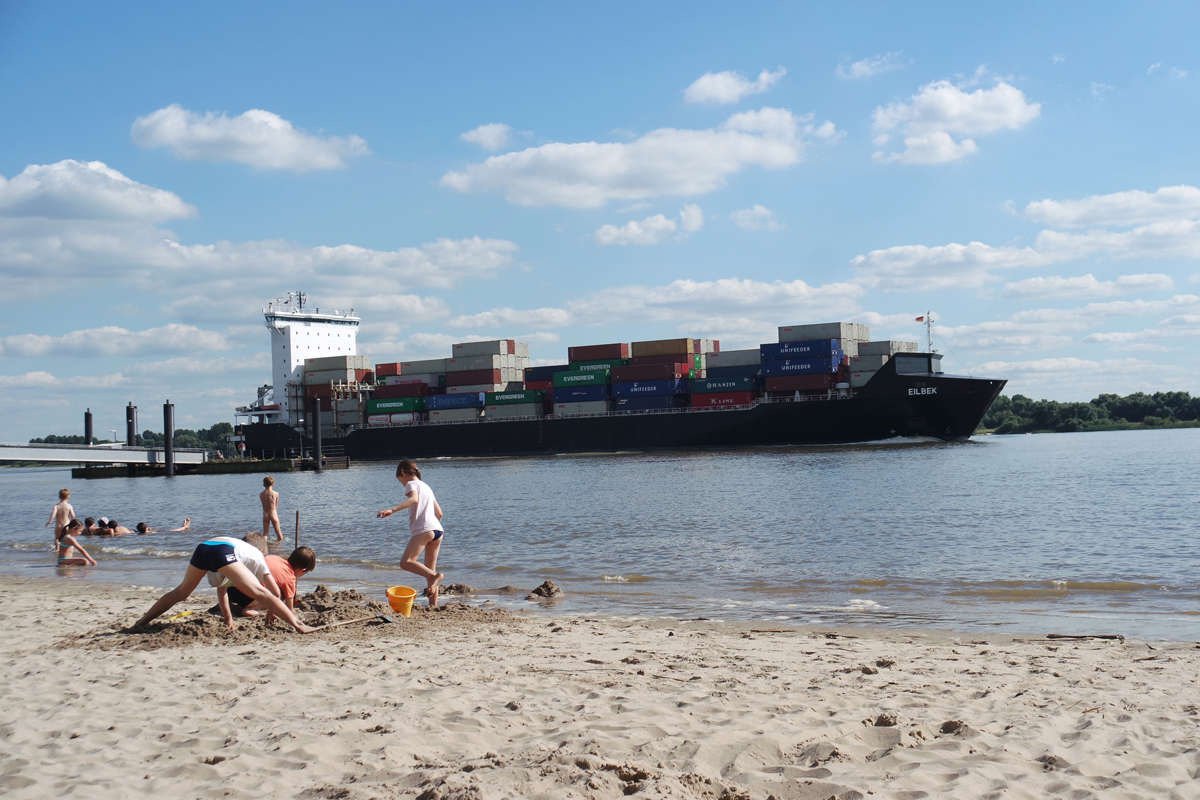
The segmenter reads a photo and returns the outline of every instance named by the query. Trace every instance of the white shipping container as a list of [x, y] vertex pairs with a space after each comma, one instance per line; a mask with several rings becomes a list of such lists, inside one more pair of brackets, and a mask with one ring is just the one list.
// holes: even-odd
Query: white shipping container
[[782, 326], [778, 330], [778, 342], [785, 342], [835, 339], [842, 340], [870, 340], [869, 326], [858, 323], [834, 322], [828, 323]]
[[465, 357], [497, 355], [509, 354], [509, 345], [508, 340], [493, 340], [489, 341], [472, 342], [452, 344], [453, 359], [457, 359]]
[[386, 425], [390, 424], [392, 415], [384, 414], [378, 415], [371, 415], [367, 417], [367, 424], [375, 426], [382, 425]]
[[338, 412], [350, 412], [361, 413], [362, 407], [361, 401], [359, 397], [354, 397], [347, 399], [335, 400], [333, 408]]
[[609, 409], [609, 403], [605, 400], [596, 401], [569, 403], [556, 403], [554, 407], [554, 412], [555, 416], [567, 416], [606, 413]]
[[505, 383], [493, 384], [488, 384], [481, 384], [461, 386], [452, 386], [446, 388], [446, 394], [470, 394], [475, 393], [500, 391], [504, 389]]
[[363, 420], [363, 416], [361, 411], [354, 412], [336, 412], [336, 423], [340, 426], [357, 424], [361, 424]]
[[541, 403], [522, 403], [520, 404], [512, 404], [490, 405], [485, 407], [487, 419], [519, 418], [541, 417], [542, 407]]
[[465, 409], [453, 409], [431, 410], [428, 413], [430, 422], [473, 421], [479, 418], [480, 409], [476, 408], [467, 408]]
[[706, 354], [718, 352], [720, 348], [720, 344], [718, 340], [708, 339], [701, 339], [699, 353]]
[[741, 350], [731, 350], [706, 354], [705, 360], [705, 369], [713, 369], [727, 367], [757, 365], [761, 363], [760, 349], [756, 348]]
[[389, 415], [391, 424], [413, 424], [422, 420], [423, 413], [419, 412], [410, 412], [406, 413], [396, 413]]
[[502, 355], [475, 355], [445, 359], [445, 369], [446, 373], [455, 372], [502, 369]]
[[373, 369], [370, 356], [344, 355], [310, 358], [305, 359], [305, 371], [317, 371], [341, 369], [363, 369], [370, 370]]
[[861, 356], [862, 355], [850, 359], [849, 367], [851, 372], [871, 372], [878, 371], [887, 361], [890, 356], [884, 355], [871, 355]]
[[514, 355], [527, 361], [529, 358], [529, 344], [521, 342], [514, 342]]
[[850, 386], [853, 388], [860, 388], [866, 385], [867, 382], [878, 373], [875, 371], [862, 371], [858, 372], [850, 372]]
[[307, 385], [326, 385], [330, 383], [350, 383], [356, 381], [356, 372], [352, 369], [342, 369], [340, 370], [306, 371], [304, 374], [304, 383]]
[[445, 373], [447, 359], [433, 359], [401, 362], [401, 374], [440, 373]]
[[918, 343], [902, 340], [864, 342], [860, 345], [858, 355], [864, 356], [873, 355], [885, 355], [889, 356], [905, 352], [917, 352]]

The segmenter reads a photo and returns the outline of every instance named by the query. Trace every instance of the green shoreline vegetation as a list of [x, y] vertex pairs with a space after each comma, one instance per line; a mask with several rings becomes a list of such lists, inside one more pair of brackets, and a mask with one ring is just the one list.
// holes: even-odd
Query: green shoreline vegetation
[[1024, 433], [1077, 432], [1200, 427], [1200, 397], [1193, 397], [1187, 392], [1159, 392], [1152, 394], [1138, 392], [1126, 396], [1102, 394], [1088, 402], [1060, 402], [1048, 400], [1035, 401], [1022, 395], [1000, 396], [993, 402], [977, 429], [977, 433], [1011, 434]]

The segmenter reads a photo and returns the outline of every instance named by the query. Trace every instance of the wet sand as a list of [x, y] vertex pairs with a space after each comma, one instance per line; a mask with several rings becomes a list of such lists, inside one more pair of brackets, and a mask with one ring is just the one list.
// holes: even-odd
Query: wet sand
[[[10, 579], [0, 586], [0, 660], [7, 678], [0, 685], [0, 793], [14, 798], [135, 796], [472, 799], [669, 797], [686, 798], [1087, 798], [1200, 798], [1200, 706], [1195, 683], [1200, 656], [1195, 644], [785, 627], [764, 624], [578, 619], [488, 610], [480, 598], [435, 611], [335, 628], [305, 637], [243, 619], [232, 635], [206, 613], [215, 595], [206, 591], [167, 615], [190, 609], [193, 614], [135, 632], [124, 632], [159, 592], [46, 579]], [[326, 596], [305, 617], [318, 623], [376, 612], [367, 598]]]

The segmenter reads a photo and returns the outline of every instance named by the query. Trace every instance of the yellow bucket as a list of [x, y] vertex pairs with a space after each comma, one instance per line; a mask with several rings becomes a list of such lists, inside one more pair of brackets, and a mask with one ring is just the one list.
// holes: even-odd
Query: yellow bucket
[[387, 591], [388, 602], [393, 611], [401, 614], [407, 618], [411, 615], [413, 603], [417, 593], [414, 589], [404, 586], [395, 586], [389, 588]]

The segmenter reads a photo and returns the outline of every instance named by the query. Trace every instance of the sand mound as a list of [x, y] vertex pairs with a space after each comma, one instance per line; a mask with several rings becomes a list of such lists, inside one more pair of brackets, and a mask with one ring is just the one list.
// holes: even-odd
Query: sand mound
[[[446, 603], [434, 608], [414, 604], [411, 617], [406, 618], [392, 611], [389, 606], [354, 590], [332, 591], [323, 584], [297, 599], [296, 610], [306, 625], [321, 626], [347, 620], [384, 616], [392, 623], [376, 618], [356, 624], [319, 631], [302, 638], [317, 640], [356, 641], [383, 638], [420, 639], [449, 632], [466, 633], [497, 625], [504, 627], [520, 624], [520, 620], [508, 611], [477, 608], [460, 602]], [[64, 641], [63, 646], [105, 649], [153, 650], [201, 645], [243, 645], [295, 639], [299, 636], [281, 621], [268, 626], [263, 615], [235, 619], [235, 630], [226, 627], [215, 605], [205, 611], [190, 609], [193, 613], [178, 619], [170, 619], [183, 608], [179, 605], [163, 618], [135, 630], [118, 625], [108, 630], [93, 630]]]

